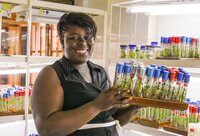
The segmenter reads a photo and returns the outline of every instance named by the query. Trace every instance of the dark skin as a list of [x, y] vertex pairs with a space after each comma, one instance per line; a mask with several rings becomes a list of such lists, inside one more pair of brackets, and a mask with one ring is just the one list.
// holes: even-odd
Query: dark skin
[[[63, 106], [64, 96], [63, 89], [56, 73], [51, 66], [47, 66], [40, 72], [35, 82], [31, 99], [33, 114], [37, 130], [41, 136], [64, 136], [74, 132], [91, 120], [102, 111], [105, 111], [111, 108], [126, 104], [132, 99], [123, 96], [127, 95], [124, 93], [119, 93], [119, 88], [117, 89], [111, 88], [102, 92], [97, 98], [75, 109], [67, 111], [62, 111]], [[75, 66], [81, 74], [83, 70], [81, 69], [87, 69], [86, 63], [90, 57], [92, 52], [95, 41], [95, 39], [91, 39], [86, 41], [82, 38], [85, 34], [86, 36], [88, 32], [84, 29], [80, 27], [76, 26], [72, 26], [69, 31], [65, 32], [64, 49], [63, 47], [65, 57]], [[114, 116], [119, 121], [121, 125], [124, 125], [130, 121], [138, 108], [139, 107], [133, 106], [127, 106], [118, 110]], [[86, 81], [91, 82], [90, 72], [86, 72], [86, 75], [82, 75]], [[72, 40], [73, 34], [80, 36], [78, 40]]]

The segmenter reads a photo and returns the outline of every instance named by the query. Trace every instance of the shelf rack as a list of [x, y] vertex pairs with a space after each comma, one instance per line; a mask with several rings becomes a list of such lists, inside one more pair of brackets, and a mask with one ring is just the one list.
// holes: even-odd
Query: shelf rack
[[[99, 9], [89, 8], [85, 7], [75, 6], [50, 2], [35, 0], [0, 0], [0, 3], [9, 3], [14, 5], [14, 9], [13, 12], [26, 11], [28, 11], [28, 19], [26, 25], [28, 27], [27, 38], [27, 55], [16, 55], [4, 56], [0, 56], [0, 63], [3, 64], [7, 63], [11, 65], [22, 66], [23, 66], [26, 74], [26, 88], [28, 88], [30, 72], [31, 72], [31, 65], [34, 64], [43, 63], [41, 64], [47, 63], [49, 64], [54, 62], [60, 58], [61, 57], [56, 57], [36, 56], [30, 56], [30, 40], [31, 22], [33, 21], [32, 16], [33, 16], [32, 11], [33, 8], [40, 8], [43, 10], [62, 11], [63, 13], [68, 12], [80, 12], [88, 14], [92, 16], [102, 16], [103, 18], [103, 24], [102, 45], [103, 43], [102, 59], [91, 59], [92, 62], [98, 63], [102, 65], [103, 66], [105, 66], [107, 55], [106, 57], [107, 54], [105, 53], [108, 48], [106, 45], [107, 35], [106, 33], [107, 29], [107, 11]], [[25, 111], [24, 115], [14, 115], [2, 117], [0, 118], [0, 122], [4, 123], [8, 122], [17, 121], [24, 121], [25, 123], [24, 135], [28, 135], [28, 120], [32, 118], [28, 113], [28, 95], [26, 95], [25, 98]], [[2, 23], [2, 18], [0, 18], [0, 23], [1, 21]], [[0, 28], [2, 27], [1, 22], [0, 24]], [[1, 35], [0, 38], [1, 40]], [[10, 120], [8, 119], [11, 118]]]
[[164, 65], [172, 67], [187, 67], [192, 68], [190, 67], [195, 68], [193, 67], [198, 68], [200, 68], [200, 59], [190, 58], [192, 59], [188, 58], [183, 58], [179, 60], [174, 60], [158, 59], [118, 59], [119, 62], [130, 62], [132, 60], [136, 60], [136, 61], [144, 63], [146, 65], [154, 64], [159, 65]]

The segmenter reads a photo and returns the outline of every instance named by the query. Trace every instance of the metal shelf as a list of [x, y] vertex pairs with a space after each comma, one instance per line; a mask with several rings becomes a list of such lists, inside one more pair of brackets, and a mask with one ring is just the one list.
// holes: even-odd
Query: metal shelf
[[24, 55], [10, 55], [8, 56], [0, 56], [0, 62], [6, 63], [9, 62], [25, 62], [26, 60], [26, 56]]
[[104, 15], [105, 13], [105, 11], [103, 10], [91, 8], [76, 6], [72, 5], [62, 4], [50, 2], [41, 1], [35, 0], [31, 0], [31, 3], [33, 7], [37, 7], [56, 10], [62, 11], [79, 12], [90, 14], [93, 15]]
[[53, 62], [51, 63], [55, 62], [55, 61], [60, 59], [62, 57], [58, 57], [46, 56], [31, 56], [30, 58], [30, 62], [33, 63], [50, 63]]
[[146, 65], [154, 64], [159, 65], [164, 65], [172, 67], [184, 67], [195, 68], [193, 67], [198, 68], [200, 68], [200, 59], [194, 59], [196, 58], [192, 59], [186, 58], [187, 59], [182, 58], [184, 59], [177, 60], [173, 60], [159, 59], [120, 59], [117, 61], [122, 62], [130, 62], [132, 60], [136, 60], [136, 61], [144, 63]]
[[17, 4], [25, 4], [23, 5], [28, 4], [28, 1], [26, 0], [0, 0], [0, 2], [10, 3]]
[[12, 115], [8, 116], [1, 116], [0, 119], [0, 124], [4, 123], [8, 123], [11, 122], [20, 121], [24, 120], [24, 115]]
[[127, 130], [135, 134], [138, 134], [139, 136], [146, 135], [161, 136], [180, 136], [180, 135], [173, 133], [165, 131], [162, 129], [157, 129], [150, 127], [145, 126], [133, 123], [128, 123], [127, 125], [123, 126], [123, 129]]

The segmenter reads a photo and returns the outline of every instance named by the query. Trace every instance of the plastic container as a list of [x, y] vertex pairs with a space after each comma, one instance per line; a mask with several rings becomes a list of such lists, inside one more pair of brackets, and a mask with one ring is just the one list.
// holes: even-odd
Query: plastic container
[[127, 45], [120, 45], [121, 50], [120, 55], [121, 58], [127, 58], [128, 56], [128, 50]]
[[130, 44], [129, 47], [129, 58], [136, 58], [136, 47], [137, 49], [136, 45], [132, 44]]
[[146, 51], [145, 46], [142, 45], [140, 48], [139, 58], [142, 59], [144, 59], [146, 54]]

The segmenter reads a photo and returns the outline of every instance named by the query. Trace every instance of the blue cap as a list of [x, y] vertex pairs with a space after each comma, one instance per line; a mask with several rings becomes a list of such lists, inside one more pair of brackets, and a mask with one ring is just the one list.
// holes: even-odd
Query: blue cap
[[166, 68], [167, 67], [163, 65], [159, 66], [161, 67], [161, 70], [165, 70]]
[[120, 45], [120, 48], [125, 49], [127, 48], [127, 45]]
[[167, 37], [164, 38], [164, 43], [167, 44], [169, 43], [169, 38]]
[[145, 50], [145, 46], [143, 45], [141, 45], [140, 49], [143, 50]]
[[190, 98], [186, 98], [186, 102], [189, 103], [190, 103], [191, 98], [190, 100]]
[[169, 72], [168, 71], [164, 71], [163, 73], [162, 80], [166, 80], [164, 81], [168, 80], [169, 74]]
[[129, 44], [129, 48], [132, 49], [136, 49], [136, 45], [134, 44]]
[[155, 68], [157, 66], [155, 64], [151, 64], [150, 67]]
[[162, 65], [161, 68], [161, 74], [163, 77], [163, 73], [166, 69], [166, 66]]
[[191, 46], [192, 42], [192, 37], [189, 37], [189, 43]]
[[190, 38], [188, 37], [186, 37], [186, 44], [190, 44]]
[[164, 37], [161, 37], [160, 39], [160, 43], [164, 43]]
[[184, 74], [185, 73], [179, 72], [177, 77], [177, 81], [182, 81], [183, 80], [183, 76]]
[[116, 72], [119, 74], [121, 74], [123, 70], [124, 65], [120, 63], [117, 63], [116, 68]]
[[146, 77], [148, 72], [149, 67], [146, 67], [145, 72]]
[[161, 66], [156, 67], [159, 69], [161, 69]]
[[185, 74], [184, 77], [184, 83], [189, 83], [190, 81], [190, 74]]
[[152, 42], [151, 43], [152, 46], [157, 46], [158, 44], [159, 43], [154, 41]]
[[157, 68], [157, 69], [154, 70], [154, 78], [159, 78], [160, 76], [161, 70]]
[[131, 66], [129, 64], [125, 64], [124, 69], [124, 73], [126, 74], [130, 73], [131, 70]]
[[185, 69], [181, 68], [178, 68], [179, 71], [183, 71]]
[[7, 93], [9, 97], [11, 94], [10, 89], [7, 89]]
[[199, 45], [199, 38], [196, 38], [196, 44]]
[[149, 67], [147, 73], [147, 77], [152, 78], [154, 73], [154, 68]]
[[183, 36], [181, 38], [181, 43], [186, 43], [186, 38], [187, 37]]

